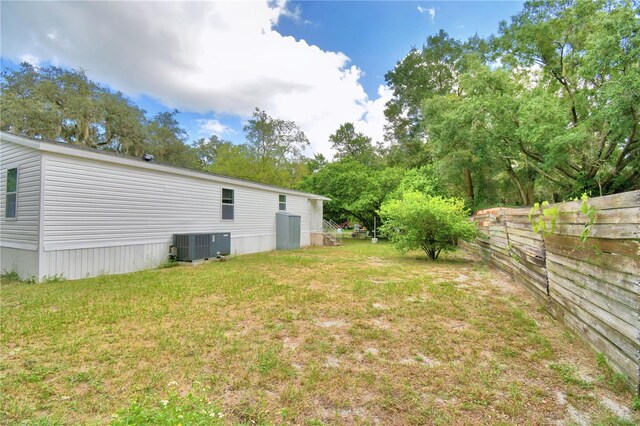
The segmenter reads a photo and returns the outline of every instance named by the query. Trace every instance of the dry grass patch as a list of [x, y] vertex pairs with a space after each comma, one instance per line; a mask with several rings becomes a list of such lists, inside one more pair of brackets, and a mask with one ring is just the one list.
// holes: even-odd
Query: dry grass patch
[[15, 423], [27, 420], [44, 424], [98, 423], [231, 424], [524, 424], [575, 423], [579, 417], [600, 424], [633, 424], [639, 417], [627, 409], [632, 398], [595, 354], [540, 309], [525, 292], [462, 252], [432, 263], [419, 254], [400, 256], [388, 245], [345, 240], [343, 247], [312, 248], [289, 252], [274, 252], [237, 257], [225, 262], [42, 285], [2, 282], [2, 346], [2, 404], [0, 423]]

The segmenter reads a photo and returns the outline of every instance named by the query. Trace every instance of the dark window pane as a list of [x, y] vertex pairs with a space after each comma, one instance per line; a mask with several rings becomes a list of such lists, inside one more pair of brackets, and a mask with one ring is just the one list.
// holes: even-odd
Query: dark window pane
[[8, 218], [16, 218], [16, 197], [17, 195], [14, 191], [14, 193], [6, 195], [6, 206], [5, 217]]
[[16, 167], [11, 169], [7, 170], [7, 174], [6, 191], [8, 193], [12, 192], [16, 192], [17, 188], [17, 175], [18, 171]]
[[222, 219], [225, 220], [233, 220], [234, 218], [234, 207], [233, 205], [223, 204], [222, 207]]
[[222, 203], [225, 204], [234, 204], [234, 190], [228, 189], [224, 189], [223, 187], [222, 192]]

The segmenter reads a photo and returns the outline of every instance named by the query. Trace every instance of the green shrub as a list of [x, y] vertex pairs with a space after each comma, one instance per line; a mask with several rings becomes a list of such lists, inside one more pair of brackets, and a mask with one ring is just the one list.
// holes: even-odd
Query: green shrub
[[455, 198], [447, 198], [427, 195], [419, 192], [405, 192], [401, 199], [391, 200], [383, 204], [379, 212], [385, 224], [381, 228], [381, 232], [389, 238], [396, 248], [402, 252], [422, 248], [431, 260], [436, 260], [442, 251], [451, 251], [455, 249], [459, 240], [469, 241], [476, 237], [476, 224], [468, 220], [468, 212], [464, 207], [463, 200]]

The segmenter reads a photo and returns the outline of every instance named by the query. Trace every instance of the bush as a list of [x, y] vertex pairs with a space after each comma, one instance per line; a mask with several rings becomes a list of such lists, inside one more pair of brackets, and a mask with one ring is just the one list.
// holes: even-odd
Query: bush
[[405, 252], [419, 248], [424, 250], [430, 260], [436, 260], [442, 251], [451, 251], [455, 249], [459, 240], [469, 241], [476, 237], [476, 225], [468, 220], [468, 213], [465, 209], [463, 200], [455, 198], [445, 198], [437, 196], [431, 196], [418, 192], [405, 192], [401, 199], [388, 201], [383, 204], [380, 211], [384, 224], [380, 229], [382, 233], [388, 237], [398, 250]]

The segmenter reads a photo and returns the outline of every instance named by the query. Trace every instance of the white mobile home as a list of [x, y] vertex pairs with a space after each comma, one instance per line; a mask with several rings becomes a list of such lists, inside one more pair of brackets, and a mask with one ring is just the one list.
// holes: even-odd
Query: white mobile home
[[42, 279], [57, 276], [72, 279], [134, 271], [158, 266], [167, 260], [174, 234], [227, 232], [231, 234], [231, 254], [243, 254], [276, 249], [276, 213], [283, 211], [300, 217], [300, 246], [311, 245], [312, 234], [322, 232], [323, 202], [327, 197], [147, 161], [98, 150], [0, 132], [0, 185], [2, 189], [0, 212], [0, 267], [5, 272], [15, 271], [22, 278]]

